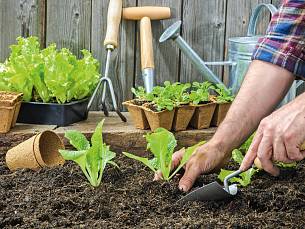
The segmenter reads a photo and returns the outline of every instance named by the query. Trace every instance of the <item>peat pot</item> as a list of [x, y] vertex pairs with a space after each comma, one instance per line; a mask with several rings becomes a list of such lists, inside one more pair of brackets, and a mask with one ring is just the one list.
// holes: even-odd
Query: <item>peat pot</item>
[[196, 109], [195, 108], [195, 112], [190, 122], [190, 126], [196, 129], [203, 129], [208, 128], [210, 127], [212, 118], [216, 107], [216, 103], [212, 102], [211, 103], [195, 105], [193, 105]]
[[170, 130], [172, 129], [172, 125], [175, 113], [175, 109], [171, 110], [173, 111], [165, 110], [159, 112], [155, 112], [148, 108], [144, 108], [144, 111], [149, 124], [151, 130], [153, 131], [158, 128], [160, 127]]
[[220, 125], [220, 124], [224, 119], [232, 103], [230, 102], [226, 103], [223, 103], [217, 104], [215, 110], [211, 123], [212, 126], [216, 126], [216, 127]]
[[181, 131], [186, 130], [192, 118], [196, 108], [195, 106], [187, 105], [182, 105], [178, 107], [177, 107], [175, 112], [172, 129], [175, 131]]
[[149, 124], [142, 106], [136, 105], [132, 102], [134, 101], [132, 100], [124, 102], [123, 101], [123, 105], [128, 109], [128, 111], [131, 115], [133, 121], [136, 128], [144, 130], [147, 129], [149, 129]]
[[0, 118], [1, 116], [0, 123], [0, 133], [7, 133], [13, 126], [14, 128], [17, 119], [20, 108], [20, 106], [22, 98], [22, 93], [8, 92], [1, 91], [0, 94]]

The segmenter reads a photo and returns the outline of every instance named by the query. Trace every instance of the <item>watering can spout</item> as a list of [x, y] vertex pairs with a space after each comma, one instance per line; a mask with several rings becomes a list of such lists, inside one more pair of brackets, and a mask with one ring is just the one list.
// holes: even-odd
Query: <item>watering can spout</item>
[[178, 21], [171, 26], [167, 29], [165, 31], [161, 36], [159, 40], [160, 44], [170, 39], [174, 40], [177, 44], [181, 50], [191, 61], [194, 65], [200, 72], [205, 78], [208, 81], [216, 84], [220, 84], [224, 86], [226, 89], [226, 87], [220, 79], [211, 71], [204, 62], [199, 56], [187, 43], [180, 35], [180, 30], [182, 22]]

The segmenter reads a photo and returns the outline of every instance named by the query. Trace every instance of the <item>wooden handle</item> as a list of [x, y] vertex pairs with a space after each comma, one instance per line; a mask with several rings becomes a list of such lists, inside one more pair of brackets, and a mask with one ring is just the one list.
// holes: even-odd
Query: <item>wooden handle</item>
[[[254, 161], [255, 166], [259, 169], [262, 170], [263, 169], [261, 163], [261, 162], [257, 157]], [[305, 149], [305, 142], [301, 145], [300, 150], [300, 151], [304, 151]]]
[[150, 18], [146, 17], [145, 17], [141, 19], [140, 24], [140, 33], [141, 53], [141, 60], [142, 70], [148, 68], [154, 68], [154, 57], [153, 50], [152, 33], [151, 22]]
[[106, 36], [104, 42], [104, 46], [111, 45], [113, 45], [115, 49], [118, 45], [118, 40], [119, 28], [121, 19], [122, 11], [122, 0], [110, 0], [109, 2], [107, 20], [107, 27]]
[[159, 7], [149, 6], [145, 6], [143, 7], [132, 7], [124, 8], [123, 11], [123, 18], [127, 20], [140, 20], [144, 17], [148, 17], [152, 20], [158, 20], [167, 19], [171, 17], [171, 9], [168, 7]]

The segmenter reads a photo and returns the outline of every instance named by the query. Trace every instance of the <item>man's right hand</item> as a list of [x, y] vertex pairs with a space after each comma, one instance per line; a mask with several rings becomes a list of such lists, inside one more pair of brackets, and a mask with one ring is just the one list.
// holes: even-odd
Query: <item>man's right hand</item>
[[[228, 161], [231, 155], [225, 152], [220, 149], [219, 145], [213, 143], [213, 142], [209, 142], [197, 148], [196, 152], [194, 153], [185, 166], [185, 172], [181, 179], [179, 183], [179, 189], [185, 192], [189, 191], [192, 187], [194, 183], [198, 176], [216, 171], [225, 165]], [[178, 167], [185, 151], [183, 149], [174, 153], [172, 159], [172, 167], [173, 171], [177, 166]], [[156, 174], [155, 179], [161, 179], [161, 174]]]

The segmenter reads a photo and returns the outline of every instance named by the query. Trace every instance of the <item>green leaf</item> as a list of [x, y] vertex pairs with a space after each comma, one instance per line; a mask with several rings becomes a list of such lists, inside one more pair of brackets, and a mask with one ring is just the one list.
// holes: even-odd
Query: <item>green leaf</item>
[[217, 95], [216, 99], [217, 103], [223, 103], [232, 102], [234, 100], [234, 96], [232, 95], [232, 91], [231, 89], [227, 90], [224, 86], [225, 85], [220, 84], [217, 84], [215, 89], [214, 87], [214, 89], [218, 95]]
[[241, 151], [237, 149], [235, 149], [234, 151], [233, 149], [232, 156], [233, 160], [240, 165], [242, 162], [244, 158], [244, 157]]
[[168, 180], [169, 178], [171, 167], [172, 157], [174, 150], [177, 145], [177, 142], [173, 134], [167, 130], [162, 128], [157, 128], [154, 133], [148, 134], [145, 136], [148, 143], [147, 145], [147, 149], [149, 149], [154, 155], [160, 163], [160, 169], [162, 173], [165, 180]]
[[[258, 170], [253, 168], [250, 168], [250, 169], [242, 173], [237, 177], [234, 177], [229, 180], [230, 183], [238, 183], [242, 186], [244, 187], [248, 186], [251, 182], [251, 180], [253, 176]], [[221, 169], [221, 171], [218, 176], [219, 177], [217, 178], [223, 182], [226, 176], [227, 176], [234, 172], [234, 171], [227, 170]]]
[[87, 152], [86, 150], [76, 151], [60, 150], [59, 151], [60, 153], [65, 160], [76, 160], [81, 157], [85, 155]]
[[78, 150], [86, 150], [90, 148], [90, 144], [89, 142], [83, 134], [77, 131], [71, 130], [70, 130], [65, 133], [65, 137], [68, 139], [69, 139], [71, 145], [75, 147]]
[[125, 152], [122, 153], [129, 158], [136, 160], [143, 163], [145, 165], [149, 168], [154, 172], [158, 171], [155, 168], [154, 161], [150, 160], [147, 158], [141, 157]]

